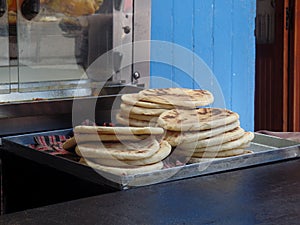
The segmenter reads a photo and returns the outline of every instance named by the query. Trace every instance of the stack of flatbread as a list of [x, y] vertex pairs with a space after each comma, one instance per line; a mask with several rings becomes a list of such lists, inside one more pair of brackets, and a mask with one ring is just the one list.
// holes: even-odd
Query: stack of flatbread
[[[171, 153], [171, 145], [166, 141], [160, 139], [165, 131], [161, 128], [149, 127], [119, 127], [85, 126], [78, 126], [74, 128], [73, 146], [75, 141], [77, 144], [75, 151], [81, 158], [80, 162], [88, 165], [98, 170], [119, 175], [127, 175], [153, 171], [158, 170], [163, 168], [163, 160]], [[65, 148], [71, 147], [70, 146], [71, 139], [68, 146], [68, 142], [65, 142]]]
[[179, 155], [183, 155], [190, 159], [190, 162], [197, 162], [207, 158], [220, 158], [251, 153], [251, 151], [244, 149], [249, 146], [251, 141], [254, 137], [253, 132], [247, 132], [240, 127], [239, 116], [238, 114], [227, 109], [215, 108], [200, 108], [198, 109], [172, 109], [161, 114], [157, 121], [158, 125], [167, 131], [164, 140], [168, 141], [175, 149]]
[[212, 94], [208, 91], [204, 90], [196, 90], [181, 88], [166, 88], [162, 89], [146, 89], [134, 94], [126, 94], [122, 95], [121, 99], [120, 112], [116, 115], [116, 119], [117, 123], [128, 126], [144, 127], [151, 126], [156, 126], [158, 117], [164, 112], [171, 109], [178, 108], [185, 108], [190, 109], [195, 108], [201, 106], [206, 106], [212, 103], [214, 99]]

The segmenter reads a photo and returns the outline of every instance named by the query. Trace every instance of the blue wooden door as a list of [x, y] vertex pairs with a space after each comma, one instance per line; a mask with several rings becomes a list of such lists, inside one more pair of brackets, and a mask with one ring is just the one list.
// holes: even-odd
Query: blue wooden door
[[[220, 85], [225, 100], [226, 108], [227, 108], [239, 113], [242, 126], [248, 130], [254, 130], [254, 97], [255, 43], [254, 32], [256, 8], [256, 1], [232, 0], [152, 0], [152, 40], [160, 40], [174, 43], [186, 48], [201, 58], [212, 71]], [[161, 76], [183, 87], [196, 88], [200, 85], [195, 82], [196, 71], [194, 70], [192, 77], [188, 76], [182, 71], [172, 65], [168, 65], [152, 62], [151, 67], [151, 76]], [[186, 64], [195, 69], [193, 58], [188, 55], [184, 58], [171, 50], [167, 53], [174, 62], [177, 60], [184, 60]], [[160, 85], [154, 82], [150, 86], [155, 87]]]

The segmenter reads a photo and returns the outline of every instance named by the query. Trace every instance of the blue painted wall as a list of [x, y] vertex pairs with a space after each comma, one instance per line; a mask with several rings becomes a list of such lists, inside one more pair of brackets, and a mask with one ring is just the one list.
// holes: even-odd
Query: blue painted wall
[[[247, 130], [254, 130], [254, 100], [255, 56], [255, 39], [254, 34], [256, 6], [256, 1], [242, 0], [152, 0], [152, 23], [151, 40], [160, 40], [178, 44], [190, 50], [203, 59], [206, 64], [212, 71], [220, 85], [225, 100], [226, 108], [227, 108], [239, 113], [242, 127]], [[196, 75], [195, 67], [191, 78], [184, 72], [172, 65], [168, 65], [156, 62], [151, 62], [151, 76], [160, 76], [166, 79], [174, 82], [174, 86], [178, 84], [183, 87], [194, 88], [201, 86], [193, 79]], [[178, 60], [183, 61], [193, 69], [194, 63], [193, 57], [187, 56], [182, 56], [171, 50], [165, 53], [175, 62]], [[162, 87], [160, 82], [152, 82], [150, 87]]]

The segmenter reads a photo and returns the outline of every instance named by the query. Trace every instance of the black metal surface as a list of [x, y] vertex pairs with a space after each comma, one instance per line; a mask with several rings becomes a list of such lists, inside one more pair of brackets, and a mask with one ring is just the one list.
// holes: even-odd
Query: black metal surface
[[4, 213], [10, 213], [27, 209], [29, 209], [76, 199], [93, 196], [116, 191], [117, 189], [104, 185], [81, 179], [69, 173], [67, 173], [25, 158], [16, 156], [5, 151], [2, 155], [3, 199], [4, 200], [3, 209]]
[[299, 212], [300, 202], [300, 159], [272, 164], [190, 179], [150, 186], [83, 199], [7, 215], [0, 217], [0, 224], [81, 224], [156, 224], [232, 224], [299, 224], [300, 216]]
[[68, 158], [61, 156], [54, 156], [48, 153], [30, 148], [28, 145], [35, 143], [34, 138], [36, 136], [63, 135], [68, 136], [72, 133], [72, 129], [67, 129], [63, 130], [57, 130], [19, 135], [3, 138], [1, 149], [3, 190], [4, 207], [4, 212], [9, 213], [32, 208], [90, 196], [116, 191], [121, 189], [120, 183], [115, 183], [105, 178], [90, 168]]
[[[8, 138], [4, 138], [2, 141], [2, 155], [8, 154], [11, 155], [11, 161], [14, 161], [13, 157], [18, 158], [22, 158], [29, 161], [27, 163], [37, 163], [42, 166], [45, 166], [53, 170], [62, 172], [86, 181], [94, 183], [100, 185], [106, 185], [112, 187], [116, 189], [121, 189], [120, 185], [108, 180], [101, 176], [91, 168], [71, 160], [46, 153], [47, 152], [38, 151], [27, 146], [30, 144], [34, 144], [33, 138], [37, 135], [42, 135], [46, 136], [51, 135], [64, 135], [70, 133], [72, 129], [60, 130], [62, 131], [57, 130], [48, 132], [36, 133], [24, 135], [15, 136]], [[3, 164], [9, 164], [4, 157], [3, 157]], [[11, 177], [5, 176], [9, 179]]]

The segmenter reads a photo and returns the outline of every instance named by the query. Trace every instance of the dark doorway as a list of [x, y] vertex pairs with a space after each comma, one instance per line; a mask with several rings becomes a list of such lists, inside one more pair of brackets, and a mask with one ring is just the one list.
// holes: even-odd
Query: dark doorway
[[300, 92], [299, 57], [299, 52], [300, 37], [298, 28], [300, 24], [299, 19], [299, 3], [295, 0], [257, 0], [256, 31], [256, 76], [255, 99], [255, 130], [290, 131], [300, 131], [300, 123], [299, 125], [300, 112], [299, 108], [300, 102], [299, 98]]

